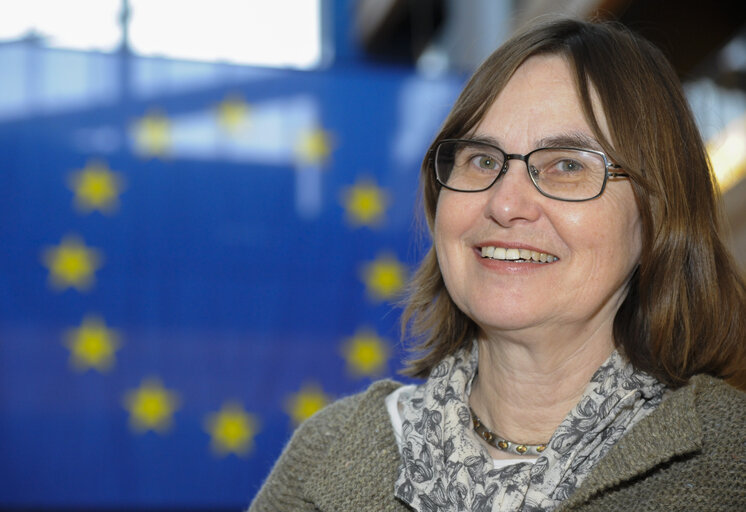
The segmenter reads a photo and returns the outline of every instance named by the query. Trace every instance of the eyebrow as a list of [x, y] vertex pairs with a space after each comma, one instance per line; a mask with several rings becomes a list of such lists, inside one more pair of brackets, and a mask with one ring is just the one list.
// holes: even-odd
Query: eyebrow
[[538, 147], [570, 147], [592, 149], [602, 151], [603, 149], [598, 141], [588, 134], [581, 132], [570, 132], [544, 138], [538, 141]]
[[[535, 148], [548, 148], [569, 147], [591, 149], [602, 151], [604, 150], [597, 140], [588, 134], [581, 132], [567, 132], [543, 138], [538, 141]], [[473, 141], [490, 144], [498, 147], [502, 149], [504, 147], [498, 139], [488, 135], [475, 135], [468, 138]]]

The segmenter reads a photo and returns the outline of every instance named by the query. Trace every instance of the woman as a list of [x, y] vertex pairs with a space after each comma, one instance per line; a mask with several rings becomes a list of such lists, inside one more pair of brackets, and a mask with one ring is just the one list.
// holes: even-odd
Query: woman
[[252, 510], [746, 510], [746, 396], [720, 379], [740, 377], [744, 369], [746, 287], [723, 244], [714, 182], [702, 143], [676, 77], [659, 50], [619, 27], [565, 20], [534, 27], [510, 40], [487, 59], [468, 83], [429, 150], [421, 169], [425, 211], [433, 242], [412, 283], [403, 321], [419, 340], [420, 357], [410, 363], [409, 373], [427, 379], [415, 387], [380, 381], [364, 393], [335, 403], [300, 426], [252, 505]]

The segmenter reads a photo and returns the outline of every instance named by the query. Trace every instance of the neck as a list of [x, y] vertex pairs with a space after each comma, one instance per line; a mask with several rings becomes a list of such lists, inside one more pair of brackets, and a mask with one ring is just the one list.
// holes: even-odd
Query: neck
[[593, 374], [614, 349], [610, 331], [598, 330], [580, 341], [557, 340], [555, 336], [551, 346], [543, 342], [531, 343], [520, 342], [506, 337], [495, 338], [480, 337], [478, 344], [479, 350], [478, 375], [473, 383], [470, 402], [476, 413], [490, 430], [514, 442], [536, 444], [547, 442], [561, 422], [578, 402]]

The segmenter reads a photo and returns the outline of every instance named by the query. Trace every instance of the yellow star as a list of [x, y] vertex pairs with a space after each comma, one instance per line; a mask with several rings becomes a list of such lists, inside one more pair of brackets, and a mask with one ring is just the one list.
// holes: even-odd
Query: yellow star
[[51, 287], [59, 290], [73, 287], [82, 292], [90, 289], [95, 280], [94, 272], [101, 267], [103, 258], [98, 250], [87, 247], [79, 237], [72, 235], [64, 236], [59, 246], [46, 248], [42, 254], [42, 260], [44, 264], [50, 270], [49, 279]]
[[388, 201], [388, 196], [383, 189], [377, 186], [373, 181], [366, 179], [362, 179], [351, 187], [347, 187], [343, 192], [342, 202], [345, 209], [347, 221], [354, 227], [363, 226], [371, 226], [379, 225], [383, 218]]
[[211, 447], [218, 455], [223, 456], [233, 453], [240, 456], [245, 455], [253, 449], [253, 439], [257, 432], [259, 423], [255, 416], [246, 412], [239, 403], [227, 402], [218, 412], [208, 415], [204, 425], [211, 438]]
[[97, 316], [86, 316], [79, 328], [69, 329], [64, 336], [64, 344], [71, 351], [70, 362], [77, 371], [84, 371], [90, 368], [94, 368], [103, 373], [109, 370], [113, 365], [115, 352], [120, 346], [118, 333], [114, 330], [108, 329], [103, 321]]
[[119, 195], [123, 188], [123, 180], [118, 173], [110, 171], [105, 163], [96, 161], [89, 161], [85, 168], [71, 174], [68, 181], [71, 190], [75, 193], [74, 204], [78, 211], [86, 213], [96, 210], [107, 214], [117, 210], [119, 203]]
[[292, 419], [294, 424], [298, 425], [328, 404], [330, 400], [329, 396], [325, 394], [319, 386], [314, 384], [305, 384], [300, 391], [290, 396], [286, 402], [285, 409]]
[[362, 272], [362, 278], [366, 287], [366, 291], [370, 298], [377, 301], [387, 300], [395, 298], [399, 292], [403, 289], [407, 278], [407, 272], [406, 267], [393, 256], [385, 254], [381, 254], [374, 261], [364, 265]]
[[297, 163], [301, 165], [321, 165], [327, 160], [331, 152], [332, 141], [329, 133], [319, 128], [302, 132], [297, 142], [295, 149]]
[[144, 379], [139, 388], [126, 393], [124, 401], [125, 408], [130, 412], [129, 424], [132, 429], [138, 432], [143, 432], [151, 430], [163, 433], [171, 427], [172, 421], [172, 416], [179, 405], [179, 399], [177, 394], [164, 388], [157, 378]]
[[134, 129], [135, 145], [135, 149], [140, 155], [148, 157], [161, 157], [166, 155], [170, 149], [171, 142], [170, 131], [170, 122], [166, 116], [158, 109], [153, 109], [135, 123]]
[[386, 367], [390, 352], [389, 345], [385, 340], [381, 338], [371, 329], [364, 328], [357, 331], [353, 337], [345, 340], [342, 349], [345, 360], [346, 358], [348, 370], [354, 375], [359, 376], [374, 376], [382, 374]]
[[247, 120], [250, 112], [250, 107], [239, 95], [232, 95], [225, 98], [217, 107], [217, 114], [219, 125], [227, 132], [233, 134], [237, 133]]

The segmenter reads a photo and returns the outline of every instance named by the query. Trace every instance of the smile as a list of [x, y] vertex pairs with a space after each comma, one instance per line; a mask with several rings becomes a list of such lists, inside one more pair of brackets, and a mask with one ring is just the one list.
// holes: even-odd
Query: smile
[[555, 256], [550, 254], [524, 249], [496, 247], [492, 246], [483, 246], [481, 249], [481, 254], [483, 258], [487, 258], [499, 260], [506, 260], [520, 262], [545, 263], [551, 263], [559, 259]]

